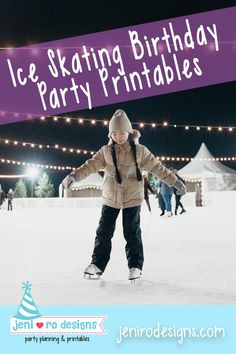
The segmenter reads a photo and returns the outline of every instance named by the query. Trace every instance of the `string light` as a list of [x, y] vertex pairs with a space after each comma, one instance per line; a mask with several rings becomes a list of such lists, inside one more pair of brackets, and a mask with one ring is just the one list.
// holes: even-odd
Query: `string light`
[[201, 179], [197, 179], [191, 178], [191, 179], [183, 177], [183, 178], [186, 182], [195, 183], [201, 183]]
[[[194, 125], [196, 124], [190, 125], [179, 124], [173, 123], [175, 124], [170, 124], [166, 121], [162, 122], [164, 123], [158, 123], [152, 122], [154, 123], [144, 122], [140, 123], [136, 122], [131, 122], [132, 125], [136, 125], [141, 126], [141, 128], [147, 127], [149, 126], [153, 128], [157, 127], [174, 128], [183, 128], [187, 130], [191, 128], [193, 128], [199, 131], [202, 129], [204, 129], [210, 132], [213, 131], [223, 132], [226, 131], [231, 132], [236, 131], [236, 126], [230, 126], [232, 127], [222, 125], [220, 126], [216, 126]], [[110, 123], [106, 120], [102, 119], [93, 119], [77, 117], [59, 116], [50, 116], [46, 117], [42, 115], [39, 119], [42, 121], [51, 120], [55, 122], [60, 121], [64, 121], [67, 123], [74, 121], [79, 123], [82, 124], [85, 122], [87, 122], [94, 126], [98, 123], [100, 123], [105, 127]], [[7, 113], [11, 113], [15, 115], [15, 116], [22, 115], [27, 116], [26, 113], [22, 113], [10, 112], [0, 111], [0, 115], [4, 116]], [[32, 119], [32, 121], [37, 121], [37, 119]]]
[[87, 150], [75, 148], [76, 147], [60, 147], [60, 145], [58, 144], [50, 145], [40, 144], [29, 142], [16, 141], [12, 139], [6, 139], [0, 138], [0, 143], [3, 142], [6, 144], [10, 145], [11, 144], [14, 146], [21, 146], [26, 147], [43, 149], [44, 148], [51, 149], [55, 149], [59, 151], [72, 153], [76, 152], [77, 154], [81, 152], [86, 152], [86, 154], [89, 153], [92, 155], [94, 154], [94, 151]]
[[[5, 50], [9, 53], [14, 53], [18, 51], [29, 51], [35, 55], [40, 53], [40, 51], [44, 51], [49, 49], [52, 47], [46, 45], [39, 47], [30, 47], [32, 46], [18, 47], [12, 43], [7, 43], [1, 47], [0, 46], [0, 50]], [[236, 44], [235, 40], [221, 41], [219, 40], [218, 44], [226, 44], [230, 45], [231, 48], [236, 49]], [[215, 50], [215, 47], [214, 42], [207, 43], [206, 48], [210, 51]], [[77, 46], [73, 46], [69, 45], [71, 46], [60, 46], [60, 50], [63, 51], [63, 49], [75, 49], [82, 48]], [[167, 44], [163, 43], [162, 44], [158, 44], [158, 49], [161, 53], [162, 52], [167, 48]], [[130, 48], [131, 50], [131, 45], [124, 44], [119, 47]], [[109, 46], [106, 47], [109, 52], [112, 51], [113, 47], [109, 45]], [[186, 46], [184, 46], [184, 51], [190, 49]], [[33, 43], [32, 41], [31, 45], [36, 45], [39, 43]]]
[[[53, 170], [62, 171], [75, 170], [76, 168], [77, 167], [67, 166], [63, 166], [44, 164], [28, 163], [30, 162], [12, 160], [10, 159], [0, 158], [0, 163], [5, 164], [10, 164], [19, 166], [38, 167], [36, 168], [49, 169]], [[158, 158], [165, 162], [166, 160], [170, 161], [186, 161], [195, 160], [199, 160], [201, 159], [193, 158], [189, 158], [171, 157], [165, 157], [163, 156]], [[225, 161], [228, 160], [236, 160], [236, 157], [232, 158], [221, 158], [219, 159]], [[190, 180], [186, 179], [186, 181], [193, 182], [198, 182], [201, 180], [192, 179]], [[208, 158], [207, 161], [214, 160], [209, 158]]]
[[[194, 125], [172, 124], [170, 124], [166, 121], [162, 122], [164, 123], [154, 123], [145, 122], [139, 123], [135, 122], [131, 122], [132, 125], [137, 125], [141, 128], [145, 128], [145, 126], [149, 126], [153, 128], [160, 127], [165, 127], [172, 128], [170, 127], [179, 128], [183, 128], [186, 130], [190, 130], [188, 129], [193, 128], [200, 132], [201, 129], [205, 129], [208, 131], [216, 131], [220, 132], [227, 131], [233, 132], [232, 131], [236, 130], [236, 126], [234, 127], [220, 126], [216, 126]], [[71, 118], [61, 116], [53, 116], [47, 118], [53, 118], [53, 121], [55, 117], [59, 120], [65, 120], [66, 122], [77, 121], [81, 124], [85, 122], [87, 122], [91, 124], [91, 125], [95, 125], [98, 123], [102, 123], [103, 126], [107, 126], [109, 122], [107, 120], [99, 119], [78, 118], [74, 117], [69, 117]]]
[[[54, 149], [58, 151], [59, 152], [67, 152], [71, 154], [78, 154], [82, 153], [85, 155], [90, 154], [91, 156], [95, 154], [95, 150], [88, 150], [72, 147], [62, 147], [58, 144], [50, 145], [39, 144], [30, 142], [24, 142], [8, 139], [2, 139], [4, 138], [0, 139], [0, 143], [2, 142], [8, 145], [12, 144], [12, 147], [17, 147], [22, 146], [28, 148], [41, 149], [45, 148], [50, 149]], [[155, 157], [163, 161], [217, 161], [236, 161], [236, 156], [217, 157], [207, 158], [199, 158], [184, 156], [175, 157], [175, 156], [157, 156]]]
[[0, 178], [8, 179], [11, 178], [23, 178], [28, 176], [24, 174], [20, 174], [22, 175], [0, 175]]
[[220, 157], [204, 158], [186, 157], [176, 157], [156, 156], [156, 158], [161, 160], [164, 161], [188, 161], [186, 162], [191, 161], [236, 161], [236, 157]]
[[77, 188], [72, 188], [73, 191], [78, 191], [82, 190], [91, 189], [102, 190], [102, 187], [94, 186], [93, 186], [87, 185], [89, 186], [85, 186]]
[[0, 163], [5, 164], [11, 164], [21, 166], [35, 167], [40, 168], [47, 169], [51, 169], [63, 171], [68, 170], [73, 170], [77, 169], [75, 167], [67, 166], [63, 166], [43, 164], [29, 163], [30, 162], [12, 160], [10, 159], [0, 158]]

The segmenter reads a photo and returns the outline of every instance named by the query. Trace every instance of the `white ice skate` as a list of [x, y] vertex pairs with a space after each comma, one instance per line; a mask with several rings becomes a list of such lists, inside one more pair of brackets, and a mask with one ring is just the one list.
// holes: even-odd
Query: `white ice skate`
[[131, 283], [134, 283], [137, 278], [138, 280], [141, 276], [142, 272], [139, 268], [133, 267], [129, 269], [129, 280], [131, 280]]
[[89, 279], [99, 279], [102, 274], [102, 272], [95, 264], [91, 264], [85, 268], [84, 273], [84, 277], [87, 277]]

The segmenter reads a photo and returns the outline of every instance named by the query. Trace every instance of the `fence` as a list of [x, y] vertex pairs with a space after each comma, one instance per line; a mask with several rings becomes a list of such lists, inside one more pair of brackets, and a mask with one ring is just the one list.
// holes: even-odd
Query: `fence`
[[[15, 198], [13, 201], [13, 209], [35, 209], [68, 208], [94, 208], [102, 206], [102, 197], [95, 197], [93, 198]], [[225, 205], [228, 207], [234, 207], [236, 204], [236, 191], [222, 191], [218, 192], [209, 192], [204, 194], [204, 206], [216, 206]], [[182, 197], [182, 202], [186, 208], [196, 206], [196, 193], [190, 192]], [[153, 207], [159, 203], [152, 194], [150, 200]], [[1, 209], [7, 209], [7, 202], [6, 200]]]
[[[102, 207], [102, 197], [84, 198], [80, 198], [15, 198], [13, 201], [13, 209], [45, 209], [66, 208], [87, 208]], [[186, 207], [195, 206], [196, 204], [195, 197], [195, 193], [187, 193], [183, 198], [183, 202]], [[158, 204], [157, 198], [156, 200], [151, 194], [150, 199], [153, 206]], [[6, 201], [1, 209], [7, 209], [7, 203]]]

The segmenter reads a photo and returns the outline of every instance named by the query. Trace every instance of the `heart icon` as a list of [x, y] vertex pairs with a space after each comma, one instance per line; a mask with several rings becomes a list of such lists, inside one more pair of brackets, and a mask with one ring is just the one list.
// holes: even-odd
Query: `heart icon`
[[39, 329], [43, 327], [44, 323], [40, 322], [37, 322], [36, 325]]

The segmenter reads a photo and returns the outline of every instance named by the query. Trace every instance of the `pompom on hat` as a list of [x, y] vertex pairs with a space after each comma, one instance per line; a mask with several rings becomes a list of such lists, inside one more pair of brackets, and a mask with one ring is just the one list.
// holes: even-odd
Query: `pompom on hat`
[[111, 119], [109, 123], [109, 133], [108, 137], [111, 138], [111, 134], [118, 131], [124, 131], [130, 133], [134, 140], [138, 139], [141, 135], [139, 131], [133, 129], [130, 121], [127, 115], [122, 109], [118, 109], [114, 114]]

